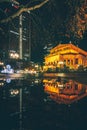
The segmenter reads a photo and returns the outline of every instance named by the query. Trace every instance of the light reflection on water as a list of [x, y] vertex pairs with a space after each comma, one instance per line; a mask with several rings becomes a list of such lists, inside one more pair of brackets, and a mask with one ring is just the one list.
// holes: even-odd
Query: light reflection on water
[[83, 82], [79, 82], [82, 80], [75, 80], [68, 78], [63, 78], [57, 77], [59, 78], [49, 79], [51, 78], [41, 79], [35, 78], [29, 79], [31, 78], [25, 79], [1, 79], [0, 82], [0, 130], [59, 130], [74, 130], [83, 129], [86, 127], [87, 113], [86, 115], [87, 99], [87, 85]]
[[86, 96], [87, 96], [87, 85], [81, 83], [73, 80], [71, 79], [66, 79], [59, 78], [55, 79], [52, 79], [48, 80], [50, 79], [45, 79], [43, 80], [44, 84], [44, 88], [45, 92], [49, 94], [49, 97], [55, 101], [60, 104], [60, 103], [65, 104], [70, 104], [77, 101]]

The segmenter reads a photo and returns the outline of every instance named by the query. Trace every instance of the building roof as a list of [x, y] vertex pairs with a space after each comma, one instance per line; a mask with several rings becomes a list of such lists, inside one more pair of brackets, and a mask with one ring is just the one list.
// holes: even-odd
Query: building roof
[[66, 43], [68, 44], [60, 44], [55, 47], [52, 49], [51, 49], [50, 53], [52, 54], [53, 53], [57, 53], [55, 52], [59, 53], [58, 52], [62, 54], [63, 51], [63, 54], [68, 53], [66, 52], [70, 53], [74, 53], [79, 54], [77, 53], [87, 56], [87, 52], [83, 50], [77, 46], [75, 46], [75, 45], [71, 43]]

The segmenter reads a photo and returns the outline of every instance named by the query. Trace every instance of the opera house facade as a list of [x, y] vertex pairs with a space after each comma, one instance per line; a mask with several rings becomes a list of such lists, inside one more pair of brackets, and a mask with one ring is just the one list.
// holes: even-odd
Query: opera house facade
[[46, 56], [45, 57], [45, 61], [44, 70], [48, 70], [48, 68], [49, 68], [53, 69], [57, 67], [60, 68], [64, 68], [65, 66], [69, 68], [70, 69], [74, 69], [74, 70], [78, 69], [79, 66], [87, 67], [87, 52], [83, 50], [77, 46], [73, 45], [75, 44], [69, 43], [67, 44], [60, 44], [55, 47], [49, 51], [51, 52]]

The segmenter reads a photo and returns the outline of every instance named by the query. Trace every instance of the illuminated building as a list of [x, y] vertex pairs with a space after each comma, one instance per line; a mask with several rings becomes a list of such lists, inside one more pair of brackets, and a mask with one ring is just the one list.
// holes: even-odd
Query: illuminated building
[[46, 57], [45, 55], [45, 63], [44, 70], [47, 70], [48, 68], [55, 69], [56, 67], [60, 68], [64, 68], [65, 66], [69, 68], [70, 69], [78, 69], [79, 65], [80, 66], [86, 67], [87, 65], [87, 52], [72, 44], [73, 43], [70, 43], [66, 44], [60, 44], [55, 47], [54, 48], [50, 50], [50, 55], [49, 53]]

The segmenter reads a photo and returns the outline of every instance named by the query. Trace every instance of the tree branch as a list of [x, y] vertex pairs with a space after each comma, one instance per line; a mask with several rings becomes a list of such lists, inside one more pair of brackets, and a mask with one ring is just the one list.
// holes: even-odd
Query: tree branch
[[41, 7], [49, 1], [50, 0], [45, 0], [39, 4], [28, 8], [29, 7], [25, 8], [27, 7], [23, 7], [14, 14], [13, 15], [8, 17], [8, 18], [1, 20], [0, 23], [5, 23], [10, 21], [20, 15], [21, 13], [30, 11], [35, 10]]

